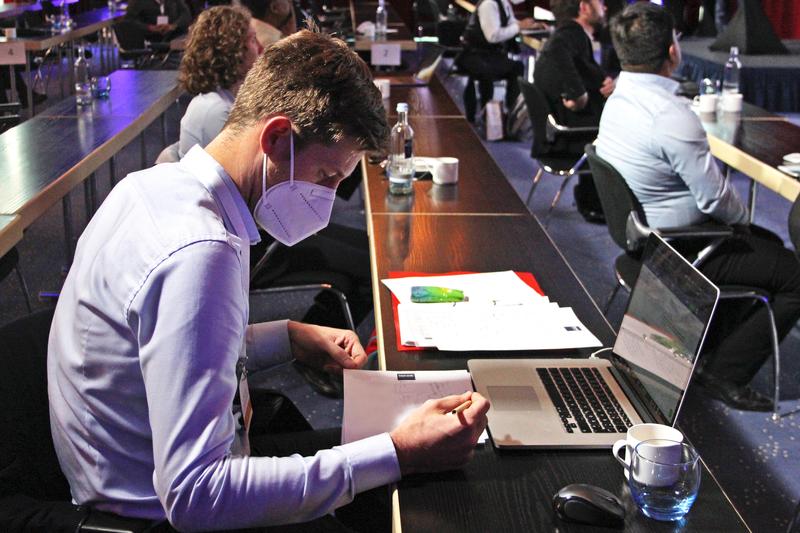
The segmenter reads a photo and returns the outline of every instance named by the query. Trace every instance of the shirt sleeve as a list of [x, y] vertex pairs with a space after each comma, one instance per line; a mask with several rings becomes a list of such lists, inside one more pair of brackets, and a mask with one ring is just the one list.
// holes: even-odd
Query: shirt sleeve
[[478, 16], [480, 23], [481, 29], [487, 41], [491, 43], [499, 43], [507, 41], [515, 37], [519, 32], [519, 26], [512, 13], [510, 16], [508, 25], [504, 27], [501, 26], [500, 14], [497, 3], [493, 1], [483, 1], [478, 8]]
[[235, 369], [245, 333], [246, 311], [239, 254], [225, 241], [195, 242], [171, 254], [154, 268], [131, 303], [128, 317], [140, 347], [140, 365], [146, 391], [154, 461], [153, 486], [171, 524], [181, 531], [235, 529], [311, 520], [351, 501], [356, 493], [399, 480], [400, 472], [394, 447], [388, 433], [319, 452], [313, 457], [292, 456], [283, 458], [235, 456], [229, 451], [236, 431], [231, 406], [237, 386]]
[[661, 150], [673, 169], [686, 184], [695, 199], [698, 209], [703, 213], [725, 224], [747, 224], [748, 212], [730, 181], [722, 175], [710, 151], [706, 134], [695, 115], [688, 109], [676, 109], [671, 107], [658, 116], [656, 122], [657, 126], [654, 137], [655, 148]]
[[252, 324], [246, 327], [246, 352], [248, 356], [248, 370], [253, 371], [266, 368], [290, 361], [292, 357], [288, 329], [288, 320]]

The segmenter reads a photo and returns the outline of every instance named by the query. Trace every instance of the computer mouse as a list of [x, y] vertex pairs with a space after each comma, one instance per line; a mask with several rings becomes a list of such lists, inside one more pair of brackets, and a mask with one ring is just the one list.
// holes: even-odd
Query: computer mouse
[[553, 501], [553, 508], [559, 518], [566, 521], [581, 523], [600, 526], [621, 528], [624, 524], [625, 514], [624, 506], [617, 496], [602, 488], [587, 484], [570, 484], [560, 489], [555, 495]]

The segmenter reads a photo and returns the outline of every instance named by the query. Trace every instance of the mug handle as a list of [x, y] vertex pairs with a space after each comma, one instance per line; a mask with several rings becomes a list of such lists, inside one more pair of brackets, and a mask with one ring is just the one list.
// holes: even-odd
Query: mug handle
[[626, 449], [630, 447], [625, 439], [622, 439], [617, 441], [613, 444], [612, 453], [614, 457], [626, 470], [630, 470], [630, 465], [625, 462], [619, 455], [619, 451], [624, 448]]

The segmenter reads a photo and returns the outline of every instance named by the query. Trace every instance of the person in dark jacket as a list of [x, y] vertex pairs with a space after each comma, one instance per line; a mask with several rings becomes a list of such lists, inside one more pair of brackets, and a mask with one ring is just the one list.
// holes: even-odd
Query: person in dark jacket
[[[481, 103], [484, 107], [493, 97], [493, 82], [497, 80], [507, 80], [505, 101], [507, 110], [512, 108], [519, 93], [517, 78], [523, 74], [523, 64], [508, 57], [509, 52], [516, 49], [515, 39], [521, 30], [537, 28], [538, 24], [532, 18], [516, 19], [509, 0], [481, 0], [472, 14], [462, 37], [464, 49], [455, 60], [460, 68], [478, 81]], [[467, 119], [472, 122], [474, 118], [474, 93], [469, 86], [465, 92], [465, 107], [467, 107]], [[525, 0], [510, 0], [515, 5]]]
[[[561, 124], [574, 127], [589, 126], [598, 126], [604, 103], [614, 90], [614, 80], [605, 74], [594, 58], [592, 42], [597, 31], [603, 27], [605, 20], [605, 7], [602, 0], [552, 0], [551, 7], [556, 18], [557, 28], [544, 47], [536, 63], [534, 74], [534, 83], [544, 94], [557, 121]], [[604, 220], [595, 188], [589, 175], [579, 177], [579, 182], [575, 189], [575, 199], [579, 212], [589, 221], [598, 222]], [[594, 139], [594, 133], [587, 136], [573, 135], [568, 137], [560, 136], [553, 147], [554, 151], [573, 154], [578, 158], [583, 152], [583, 146]]]
[[191, 14], [189, 8], [184, 0], [131, 0], [126, 11], [125, 20], [132, 22], [144, 32], [146, 39], [155, 42], [167, 42], [173, 38], [186, 32], [191, 21]]

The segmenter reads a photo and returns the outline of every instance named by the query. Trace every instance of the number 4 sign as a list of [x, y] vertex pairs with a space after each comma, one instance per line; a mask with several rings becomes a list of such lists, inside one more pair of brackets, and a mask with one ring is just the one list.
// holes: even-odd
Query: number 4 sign
[[26, 59], [24, 42], [5, 42], [0, 44], [0, 65], [6, 65], [25, 64]]
[[400, 44], [380, 43], [371, 44], [371, 64], [377, 66], [399, 66], [401, 63], [401, 48]]

